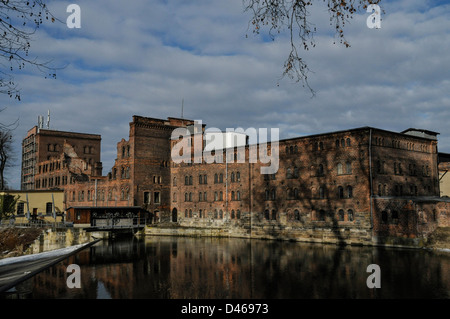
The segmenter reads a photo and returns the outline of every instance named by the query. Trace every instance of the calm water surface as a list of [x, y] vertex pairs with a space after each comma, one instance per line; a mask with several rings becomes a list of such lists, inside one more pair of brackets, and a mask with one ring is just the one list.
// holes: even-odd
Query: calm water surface
[[[315, 298], [450, 298], [450, 253], [437, 253], [421, 250], [385, 249], [366, 247], [341, 247], [326, 245], [240, 239], [149, 237], [142, 239], [133, 238], [100, 242], [59, 263], [17, 286], [17, 296], [23, 298], [83, 298], [96, 299], [163, 298], [167, 299], [192, 298], [196, 299], [225, 298], [256, 298], [260, 299]], [[81, 288], [69, 289], [66, 284], [67, 275], [66, 268], [69, 264], [78, 264], [81, 269]], [[369, 264], [378, 264], [381, 269], [381, 289], [369, 289], [365, 283], [370, 274], [366, 270]]]

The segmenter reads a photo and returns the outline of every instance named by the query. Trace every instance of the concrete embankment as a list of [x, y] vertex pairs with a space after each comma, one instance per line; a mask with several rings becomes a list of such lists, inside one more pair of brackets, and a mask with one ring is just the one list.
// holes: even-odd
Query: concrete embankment
[[88, 243], [94, 240], [90, 234], [82, 229], [70, 228], [44, 228], [46, 227], [36, 228], [4, 227], [6, 228], [0, 228], [0, 259], [40, 253], [82, 244]]
[[426, 249], [440, 251], [450, 251], [450, 228], [439, 228], [435, 231], [427, 238], [415, 239], [393, 238], [375, 238], [379, 240], [372, 240], [368, 233], [363, 231], [357, 232], [351, 238], [352, 232], [346, 232], [350, 234], [345, 237], [338, 238], [334, 232], [325, 230], [321, 231], [316, 230], [302, 231], [269, 231], [260, 227], [250, 233], [246, 229], [242, 228], [200, 227], [188, 227], [175, 225], [162, 225], [146, 226], [140, 234], [147, 236], [168, 236], [191, 237], [233, 237], [263, 239], [282, 240], [317, 243], [338, 244], [344, 245], [348, 244], [353, 245], [381, 246], [390, 247]]

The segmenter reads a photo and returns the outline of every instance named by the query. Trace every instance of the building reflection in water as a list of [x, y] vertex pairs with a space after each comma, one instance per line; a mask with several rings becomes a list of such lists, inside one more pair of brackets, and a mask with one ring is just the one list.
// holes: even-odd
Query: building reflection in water
[[[322, 245], [239, 239], [148, 237], [141, 240], [135, 238], [118, 241], [103, 241], [75, 255], [29, 279], [16, 287], [17, 292], [8, 298], [77, 298], [100, 299], [107, 298], [120, 299], [137, 298], [166, 299], [255, 298], [260, 299], [283, 298], [450, 298], [450, 254], [438, 254], [422, 250], [383, 249], [371, 247], [339, 247], [332, 245]], [[81, 268], [81, 289], [68, 289], [66, 283], [67, 275], [66, 268], [69, 264], [78, 264]], [[378, 264], [381, 269], [381, 289], [369, 289], [365, 283], [369, 274], [366, 270], [369, 264]]]

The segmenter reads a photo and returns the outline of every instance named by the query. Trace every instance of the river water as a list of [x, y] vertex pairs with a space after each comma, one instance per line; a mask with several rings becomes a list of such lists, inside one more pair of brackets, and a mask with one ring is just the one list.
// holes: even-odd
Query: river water
[[[17, 286], [13, 298], [50, 299], [139, 299], [144, 298], [161, 299], [212, 299], [234, 298], [280, 299], [377, 298], [385, 299], [398, 298], [450, 298], [450, 253], [439, 253], [423, 250], [358, 247], [257, 240], [239, 239], [169, 237], [146, 237], [141, 239], [131, 238], [100, 242], [45, 270]], [[68, 288], [66, 267], [71, 264], [79, 264], [81, 288]], [[368, 288], [366, 279], [373, 274], [366, 269], [371, 263], [380, 266], [379, 279], [381, 288]]]

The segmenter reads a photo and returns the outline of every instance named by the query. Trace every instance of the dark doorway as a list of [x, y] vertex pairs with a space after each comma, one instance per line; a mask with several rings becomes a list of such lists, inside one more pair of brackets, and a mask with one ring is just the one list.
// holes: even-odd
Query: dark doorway
[[177, 222], [177, 210], [175, 207], [172, 211], [172, 222]]

